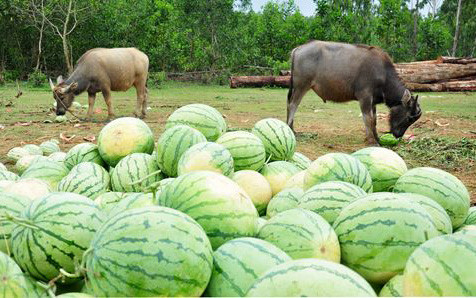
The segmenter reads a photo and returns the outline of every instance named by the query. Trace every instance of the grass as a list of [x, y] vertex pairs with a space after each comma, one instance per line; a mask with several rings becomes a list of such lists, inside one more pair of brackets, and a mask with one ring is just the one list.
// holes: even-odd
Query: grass
[[[411, 167], [424, 166], [438, 167], [447, 170], [461, 179], [470, 190], [473, 201], [476, 202], [476, 93], [420, 93], [420, 101], [424, 113], [420, 120], [407, 131], [408, 136], [412, 134], [416, 137], [413, 142], [399, 145], [395, 149], [407, 162]], [[149, 93], [149, 109], [146, 121], [158, 137], [164, 128], [165, 121], [170, 113], [180, 106], [190, 103], [204, 103], [214, 106], [225, 115], [230, 130], [251, 129], [255, 122], [266, 117], [274, 117], [285, 120], [286, 116], [286, 89], [263, 88], [255, 89], [231, 89], [226, 86], [214, 86], [184, 83], [168, 82], [159, 89], [151, 89]], [[48, 87], [40, 88], [21, 87], [24, 94], [18, 99], [13, 100], [13, 106], [6, 107], [1, 104], [17, 94], [16, 85], [8, 85], [0, 88], [0, 124], [6, 127], [0, 131], [0, 161], [6, 162], [4, 156], [10, 148], [28, 143], [38, 144], [49, 138], [59, 138], [60, 133], [69, 136], [76, 135], [69, 143], [63, 142], [61, 146], [63, 150], [67, 150], [75, 144], [85, 142], [84, 138], [96, 136], [106, 121], [107, 116], [105, 103], [99, 93], [97, 97], [95, 108], [94, 122], [44, 123], [45, 119], [54, 119], [52, 94]], [[313, 159], [328, 152], [352, 152], [364, 147], [364, 128], [357, 102], [339, 103], [324, 103], [314, 94], [309, 92], [303, 100], [296, 115], [295, 128], [297, 132], [298, 150]], [[117, 116], [131, 116], [135, 105], [135, 89], [125, 92], [113, 93], [113, 104]], [[389, 110], [383, 105], [378, 105], [378, 131], [382, 133], [388, 130], [387, 119]], [[87, 94], [82, 94], [76, 98], [82, 104], [87, 104]], [[79, 117], [86, 116], [84, 110]]]

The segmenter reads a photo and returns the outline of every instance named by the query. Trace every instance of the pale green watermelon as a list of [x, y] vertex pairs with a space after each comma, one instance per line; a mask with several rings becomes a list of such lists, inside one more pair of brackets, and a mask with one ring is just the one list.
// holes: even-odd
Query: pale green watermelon
[[165, 128], [168, 129], [178, 125], [187, 125], [201, 132], [205, 136], [208, 141], [216, 141], [227, 129], [226, 123], [223, 117], [219, 111], [212, 107], [204, 104], [189, 104], [174, 111], [167, 120]]
[[157, 163], [154, 157], [148, 154], [142, 153], [134, 153], [121, 159], [114, 169], [111, 174], [111, 187], [113, 191], [120, 192], [140, 192], [154, 183], [161, 180], [163, 177], [160, 173]]
[[105, 210], [106, 213], [108, 213], [108, 217], [112, 217], [121, 212], [129, 210], [136, 208], [140, 208], [148, 206], [152, 206], [156, 205], [153, 199], [153, 195], [150, 193], [145, 194], [143, 193], [124, 193], [124, 197], [114, 205], [109, 208], [109, 210]]
[[476, 206], [474, 206], [469, 209], [468, 214], [463, 224], [464, 225], [476, 225]]
[[126, 197], [128, 193], [120, 192], [106, 192], [101, 194], [94, 199], [94, 201], [98, 206], [104, 213], [107, 213], [117, 205], [120, 201]]
[[108, 191], [110, 184], [110, 176], [104, 168], [93, 162], [82, 162], [73, 167], [68, 175], [61, 180], [58, 185], [58, 191], [67, 192], [71, 192], [83, 195], [93, 200], [102, 194]]
[[82, 162], [93, 162], [101, 166], [105, 166], [105, 163], [101, 157], [98, 148], [96, 144], [88, 143], [81, 143], [73, 147], [67, 152], [65, 157], [64, 162], [68, 169], [72, 169], [76, 165]]
[[22, 175], [29, 166], [39, 161], [48, 160], [48, 158], [44, 156], [38, 155], [27, 155], [22, 157], [17, 161], [15, 165], [15, 169], [19, 175]]
[[13, 297], [27, 297], [26, 287], [26, 283], [24, 275], [22, 271], [15, 261], [6, 254], [0, 251], [0, 292], [1, 296], [6, 298]]
[[42, 180], [35, 178], [25, 178], [27, 179], [22, 179], [14, 182], [5, 187], [3, 191], [7, 193], [15, 194], [27, 197], [31, 200], [35, 200], [36, 199], [44, 196], [51, 192], [52, 190], [49, 184]]
[[[7, 213], [14, 216], [19, 216], [22, 211], [30, 204], [31, 200], [27, 197], [19, 195], [6, 193], [7, 192], [0, 192], [0, 217]], [[15, 225], [14, 223], [7, 221], [0, 221], [0, 252], [8, 253], [11, 249], [11, 245], [10, 240], [11, 236], [11, 232]], [[8, 249], [6, 248], [8, 244]]]
[[0, 171], [0, 180], [16, 181], [20, 179], [20, 177], [16, 174], [7, 170], [4, 170]]
[[306, 174], [306, 170], [303, 170], [299, 172], [290, 177], [286, 183], [284, 187], [284, 189], [288, 188], [292, 188], [296, 187], [299, 188], [304, 189], [304, 178]]
[[265, 162], [266, 154], [264, 145], [260, 139], [252, 133], [244, 131], [235, 131], [231, 132], [228, 132], [222, 135], [216, 142], [224, 146], [230, 152], [233, 157], [235, 171], [246, 170], [253, 170], [257, 171], [261, 169]]
[[178, 162], [177, 169], [178, 176], [191, 172], [196, 171], [204, 170], [216, 172], [230, 177], [233, 174], [234, 170], [233, 158], [230, 152], [222, 145], [212, 142], [202, 142], [194, 145], [185, 151]]
[[30, 165], [23, 173], [21, 177], [22, 179], [31, 178], [36, 178], [44, 181], [49, 184], [49, 185], [52, 190], [56, 190], [59, 182], [69, 173], [69, 169], [62, 163], [57, 162], [46, 159], [38, 161]]
[[0, 171], [7, 171], [7, 170], [6, 166], [2, 163], [0, 161]]
[[28, 144], [21, 147], [28, 151], [30, 155], [43, 155], [43, 151], [42, 150], [38, 145], [32, 144]]
[[299, 152], [295, 152], [289, 161], [294, 164], [299, 168], [302, 170], [306, 170], [310, 165], [312, 162], [308, 157], [303, 154]]
[[68, 153], [63, 152], [55, 152], [48, 156], [48, 159], [58, 162], [63, 162], [64, 164], [67, 154]]
[[266, 151], [267, 156], [269, 156], [271, 160], [275, 161], [280, 160], [290, 160], [293, 156], [295, 151], [296, 143], [295, 135], [289, 126], [281, 120], [273, 118], [267, 118], [259, 121], [255, 124], [252, 130], [252, 133], [259, 137], [263, 143]]
[[300, 169], [292, 163], [284, 161], [275, 161], [264, 165], [260, 172], [268, 181], [271, 187], [273, 196], [280, 192], [284, 187], [289, 179], [299, 172], [300, 172]]
[[266, 213], [266, 208], [272, 196], [272, 192], [271, 187], [269, 183], [263, 175], [258, 172], [250, 170], [242, 170], [234, 173], [231, 178], [235, 182], [246, 192], [251, 199], [258, 212], [262, 214]]
[[273, 196], [267, 207], [266, 214], [267, 218], [270, 218], [281, 212], [291, 209], [297, 208], [299, 200], [305, 192], [300, 188], [287, 188]]
[[29, 151], [24, 148], [20, 147], [14, 147], [8, 151], [7, 156], [8, 160], [15, 163], [22, 157], [24, 156], [31, 155]]
[[42, 151], [44, 156], [48, 156], [56, 152], [60, 152], [61, 151], [60, 148], [57, 143], [50, 140], [51, 141], [46, 141], [40, 144], [39, 148], [40, 147]]
[[145, 122], [139, 119], [131, 117], [122, 117], [112, 121], [102, 128], [98, 137], [98, 147], [99, 153], [103, 160], [110, 166], [115, 167], [118, 162], [127, 155], [134, 153], [146, 153], [150, 154], [154, 149], [154, 137], [152, 132]]
[[404, 297], [403, 290], [404, 290], [403, 283], [403, 274], [399, 274], [397, 275], [396, 275], [387, 282], [380, 291], [379, 293], [379, 297]]

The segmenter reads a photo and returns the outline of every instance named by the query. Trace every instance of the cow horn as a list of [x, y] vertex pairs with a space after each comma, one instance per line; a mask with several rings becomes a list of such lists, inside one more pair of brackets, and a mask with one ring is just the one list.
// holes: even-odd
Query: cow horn
[[53, 92], [55, 87], [53, 82], [51, 79], [51, 78], [49, 78], [49, 83], [50, 87], [52, 90]]
[[64, 81], [62, 76], [61, 75], [57, 77], [57, 84], [60, 84]]
[[404, 106], [408, 106], [410, 102], [411, 98], [411, 94], [409, 90], [407, 89], [406, 88], [402, 97], [402, 103]]

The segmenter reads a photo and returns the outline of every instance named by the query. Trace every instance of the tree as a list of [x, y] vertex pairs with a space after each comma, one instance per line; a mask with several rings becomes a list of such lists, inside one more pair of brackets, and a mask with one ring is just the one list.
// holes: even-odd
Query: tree
[[457, 43], [458, 45], [459, 32], [460, 28], [459, 27], [459, 21], [461, 13], [461, 6], [462, 0], [458, 0], [458, 4], [456, 16], [456, 20], [455, 31], [453, 41], [453, 45], [451, 55], [454, 56], [456, 55]]

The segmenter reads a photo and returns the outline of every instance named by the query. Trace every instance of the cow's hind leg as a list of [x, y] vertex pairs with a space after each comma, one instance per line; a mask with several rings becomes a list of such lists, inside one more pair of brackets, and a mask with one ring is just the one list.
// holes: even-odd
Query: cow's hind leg
[[108, 112], [108, 119], [110, 120], [115, 118], [115, 116], [112, 105], [111, 93], [110, 90], [105, 89], [101, 91], [103, 92], [102, 93], [107, 106]]
[[301, 102], [303, 97], [307, 92], [310, 88], [311, 87], [298, 86], [294, 86], [289, 92], [288, 96], [287, 109], [287, 123], [290, 128], [294, 130], [293, 126], [294, 122], [294, 117], [298, 107]]
[[362, 114], [363, 120], [366, 130], [366, 143], [373, 145], [379, 145], [378, 140], [378, 134], [376, 128], [376, 109], [372, 101], [372, 97], [369, 93], [365, 94], [365, 93], [357, 96], [359, 101]]
[[88, 91], [88, 104], [87, 119], [89, 122], [92, 118], [93, 110], [95, 102], [96, 94], [94, 93], [89, 93]]
[[148, 92], [144, 82], [140, 82], [136, 84], [135, 85], [137, 96], [136, 107], [134, 113], [135, 116], [140, 118], [144, 118], [146, 114], [147, 104], [147, 100]]

